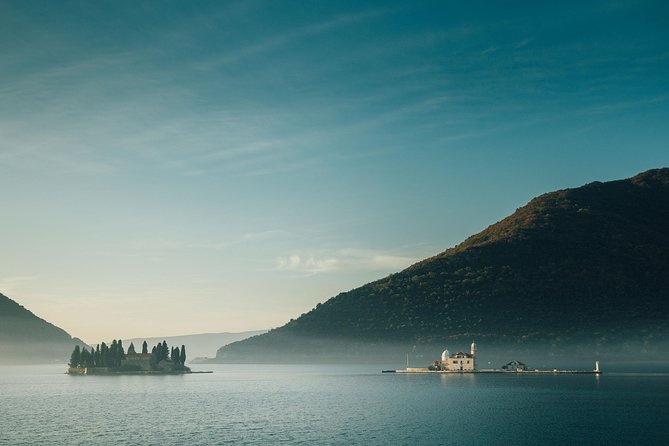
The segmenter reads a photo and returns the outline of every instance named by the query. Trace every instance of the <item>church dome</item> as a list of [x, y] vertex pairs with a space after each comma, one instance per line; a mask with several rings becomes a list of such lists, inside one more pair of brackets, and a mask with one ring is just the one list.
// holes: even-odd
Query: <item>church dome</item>
[[449, 351], [447, 349], [443, 351], [441, 356], [441, 360], [444, 361], [448, 360], [448, 359], [450, 355]]

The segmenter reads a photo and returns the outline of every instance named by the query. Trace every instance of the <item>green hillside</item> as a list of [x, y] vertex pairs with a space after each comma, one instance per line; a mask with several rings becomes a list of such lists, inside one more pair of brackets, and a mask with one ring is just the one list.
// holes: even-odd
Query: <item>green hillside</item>
[[51, 362], [66, 361], [75, 344], [83, 345], [80, 340], [74, 339], [65, 331], [40, 318], [5, 295], [0, 294], [0, 363]]
[[557, 191], [539, 196], [506, 218], [454, 247], [388, 277], [334, 297], [285, 325], [260, 336], [228, 345], [219, 351], [218, 360], [225, 362], [252, 362], [355, 361], [391, 358], [406, 350], [432, 352], [441, 345], [466, 346], [466, 341], [475, 337], [481, 346], [502, 351], [539, 351], [546, 354], [606, 354], [623, 356], [632, 352], [648, 356], [669, 352], [669, 220], [669, 168], [648, 171], [629, 179], [604, 183], [596, 182], [577, 188]]

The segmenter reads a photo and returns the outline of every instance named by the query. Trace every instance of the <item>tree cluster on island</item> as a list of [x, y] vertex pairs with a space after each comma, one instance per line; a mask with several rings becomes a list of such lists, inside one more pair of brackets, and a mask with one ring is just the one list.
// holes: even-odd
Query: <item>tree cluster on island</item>
[[[121, 371], [128, 371], [139, 370], [136, 366], [126, 363], [128, 356], [138, 356], [132, 343], [130, 345], [126, 354], [121, 340], [113, 340], [109, 346], [104, 342], [89, 350], [85, 348], [80, 348], [77, 344], [72, 353], [68, 365], [72, 368], [106, 368]], [[169, 348], [165, 340], [152, 348], [149, 361], [151, 370], [160, 370], [164, 368], [160, 366], [167, 364], [172, 371], [183, 370], [189, 369], [185, 366], [186, 358], [186, 350], [185, 345]], [[149, 355], [147, 342], [145, 340], [143, 343], [141, 356]]]
[[[186, 359], [186, 350], [183, 344], [180, 350], [178, 346], [169, 348], [165, 340], [152, 348], [151, 355], [151, 367], [155, 369], [161, 361], [170, 361], [177, 366], [184, 367]], [[147, 344], [144, 340], [142, 354], [147, 354]]]

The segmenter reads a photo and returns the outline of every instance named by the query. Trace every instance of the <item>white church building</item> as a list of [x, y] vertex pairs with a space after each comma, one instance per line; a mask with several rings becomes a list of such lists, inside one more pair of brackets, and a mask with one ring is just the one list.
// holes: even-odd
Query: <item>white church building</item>
[[476, 361], [476, 351], [477, 347], [475, 342], [472, 342], [470, 349], [470, 353], [459, 352], [451, 354], [445, 349], [441, 356], [440, 367], [441, 370], [456, 371], [474, 371], [476, 368], [475, 359]]

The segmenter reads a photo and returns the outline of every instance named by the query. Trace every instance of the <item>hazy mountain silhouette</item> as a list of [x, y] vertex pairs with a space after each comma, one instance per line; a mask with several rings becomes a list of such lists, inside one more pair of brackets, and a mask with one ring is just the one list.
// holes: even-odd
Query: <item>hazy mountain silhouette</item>
[[79, 339], [73, 338], [65, 331], [40, 318], [5, 295], [0, 294], [0, 363], [33, 363], [66, 362], [75, 344], [84, 345]]
[[123, 339], [124, 346], [128, 347], [132, 341], [136, 348], [141, 348], [142, 343], [145, 339], [149, 345], [154, 345], [164, 340], [170, 345], [180, 346], [185, 345], [187, 349], [188, 361], [192, 361], [197, 358], [214, 357], [218, 349], [225, 345], [257, 335], [267, 332], [267, 330], [260, 330], [256, 331], [251, 331], [235, 333], [223, 332], [225, 333], [209, 333], [162, 337], [140, 338]]
[[464, 349], [471, 338], [476, 338], [482, 351], [489, 350], [589, 357], [594, 354], [624, 357], [630, 354], [651, 359], [669, 350], [669, 168], [648, 171], [626, 180], [591, 183], [578, 188], [561, 190], [537, 197], [508, 217], [450, 249], [415, 264], [403, 271], [332, 298], [287, 324], [262, 335], [228, 345], [219, 351], [217, 359], [223, 362], [373, 361], [394, 358], [409, 350], [424, 352], [428, 355], [446, 345]]

